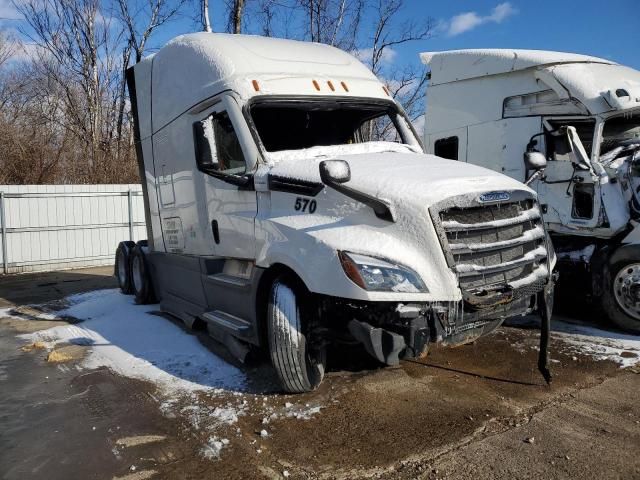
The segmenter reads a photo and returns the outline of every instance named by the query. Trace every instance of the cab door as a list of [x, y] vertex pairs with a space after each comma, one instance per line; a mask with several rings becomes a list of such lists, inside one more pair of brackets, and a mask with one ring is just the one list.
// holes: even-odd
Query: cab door
[[[542, 204], [546, 206], [545, 222], [550, 223], [555, 223], [571, 229], [582, 228], [595, 228], [598, 224], [601, 207], [601, 193], [598, 178], [592, 171], [578, 168], [572, 160], [571, 154], [559, 151], [554, 144], [552, 135], [547, 134], [544, 138], [548, 161], [544, 174], [545, 180], [536, 182], [537, 190]], [[590, 157], [595, 135], [595, 122], [582, 119], [555, 121], [551, 119], [545, 119], [545, 131], [549, 131], [549, 127], [556, 129], [563, 125], [574, 126], [587, 153]]]
[[230, 96], [222, 96], [217, 103], [194, 117], [193, 130], [197, 164], [202, 176], [201, 191], [199, 195], [205, 200], [199, 216], [205, 217], [206, 227], [209, 231], [209, 242], [211, 253], [217, 257], [255, 260], [255, 219], [257, 212], [257, 204], [256, 193], [246, 175], [252, 172], [257, 161], [257, 150], [240, 109], [234, 98]]

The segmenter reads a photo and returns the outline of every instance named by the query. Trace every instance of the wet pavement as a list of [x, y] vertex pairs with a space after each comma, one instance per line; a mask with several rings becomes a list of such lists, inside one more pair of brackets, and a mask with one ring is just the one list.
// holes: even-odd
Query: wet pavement
[[[355, 351], [341, 352], [318, 391], [296, 396], [279, 394], [271, 368], [257, 360], [245, 366], [235, 364], [247, 377], [245, 389], [212, 389], [170, 393], [156, 384], [120, 375], [105, 367], [87, 368], [83, 364], [92, 346], [75, 345], [46, 348], [16, 336], [77, 321], [71, 318], [41, 317], [38, 307], [31, 309], [25, 305], [47, 304], [54, 312], [58, 301], [80, 291], [115, 288], [110, 268], [0, 277], [0, 307], [18, 307], [11, 318], [0, 319], [0, 479], [37, 479], [254, 478], [461, 478], [640, 478], [640, 461], [636, 453], [640, 445], [640, 377], [638, 367], [622, 369], [615, 363], [579, 353], [571, 344], [554, 340], [552, 347], [554, 382], [548, 387], [535, 368], [539, 336], [536, 329], [505, 327], [471, 345], [445, 350], [434, 349], [425, 360], [403, 362], [395, 368], [379, 368]], [[233, 363], [222, 347], [200, 332], [188, 332], [180, 326], [182, 335], [194, 335], [213, 354]]]

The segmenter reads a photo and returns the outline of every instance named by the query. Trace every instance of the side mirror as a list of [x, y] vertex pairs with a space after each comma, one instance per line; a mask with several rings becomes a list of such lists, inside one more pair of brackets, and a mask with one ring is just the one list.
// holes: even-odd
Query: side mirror
[[536, 149], [537, 142], [534, 138], [543, 134], [537, 134], [532, 137], [527, 145], [526, 150], [524, 154], [524, 161], [526, 171], [532, 170], [537, 171], [544, 169], [547, 165], [547, 161], [546, 156]]
[[320, 176], [323, 183], [328, 185], [335, 184], [342, 184], [348, 182], [351, 178], [350, 166], [346, 160], [324, 160], [319, 165]]
[[544, 154], [536, 150], [531, 151], [524, 152], [524, 162], [526, 170], [533, 170], [537, 171], [546, 168], [547, 164], [547, 160]]
[[217, 160], [217, 153], [215, 149], [215, 142], [211, 117], [200, 121], [193, 123], [195, 145], [196, 163], [201, 170], [219, 170], [219, 164]]

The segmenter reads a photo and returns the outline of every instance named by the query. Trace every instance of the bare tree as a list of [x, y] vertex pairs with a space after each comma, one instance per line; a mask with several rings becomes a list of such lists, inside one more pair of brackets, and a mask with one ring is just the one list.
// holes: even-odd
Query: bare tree
[[125, 36], [126, 40], [122, 52], [122, 70], [119, 82], [118, 91], [114, 101], [117, 106], [116, 135], [118, 146], [116, 155], [120, 156], [120, 148], [123, 138], [123, 127], [125, 116], [125, 110], [127, 102], [126, 91], [126, 70], [129, 66], [133, 55], [136, 63], [141, 61], [149, 40], [154, 32], [178, 16], [188, 0], [118, 0], [118, 9], [117, 14], [119, 19], [125, 27], [126, 32]]
[[299, 6], [305, 11], [306, 21], [307, 38], [314, 42], [324, 43], [350, 51], [357, 47], [363, 13], [366, 5], [364, 0], [297, 0]]
[[202, 16], [203, 30], [206, 32], [212, 32], [209, 10], [209, 0], [202, 0], [202, 10], [201, 14]]
[[39, 55], [38, 63], [57, 87], [63, 91], [69, 120], [68, 127], [76, 130], [79, 135], [85, 135], [87, 146], [87, 160], [91, 170], [99, 160], [103, 139], [102, 135], [104, 126], [103, 117], [104, 95], [113, 75], [112, 66], [110, 59], [112, 43], [110, 27], [107, 21], [101, 16], [99, 0], [26, 0], [17, 6], [30, 29], [23, 29], [22, 34], [32, 39], [42, 48], [43, 53]]
[[17, 47], [16, 42], [12, 37], [5, 32], [0, 30], [0, 68], [14, 55]]
[[434, 32], [434, 21], [428, 17], [421, 20], [414, 19], [398, 21], [404, 6], [404, 0], [377, 0], [374, 9], [374, 16], [375, 20], [370, 47], [364, 50], [369, 56], [365, 59], [374, 73], [385, 81], [391, 96], [402, 104], [412, 120], [423, 114], [423, 103], [427, 78], [427, 71], [423, 66], [415, 68], [414, 63], [399, 69], [397, 65], [392, 66], [390, 61], [395, 55], [395, 49], [407, 43], [426, 40], [432, 37]]
[[233, 0], [233, 2], [230, 11], [230, 16], [229, 21], [231, 28], [231, 33], [238, 34], [242, 33], [242, 24], [245, 4], [245, 0]]
[[118, 0], [119, 13], [119, 18], [126, 27], [127, 33], [127, 43], [135, 54], [135, 63], [141, 60], [150, 37], [154, 31], [177, 17], [187, 2], [186, 0]]

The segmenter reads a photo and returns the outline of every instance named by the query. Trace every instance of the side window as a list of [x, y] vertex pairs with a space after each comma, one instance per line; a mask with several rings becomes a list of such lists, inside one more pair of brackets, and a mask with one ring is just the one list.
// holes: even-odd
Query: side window
[[214, 114], [193, 124], [196, 155], [196, 161], [200, 169], [235, 175], [240, 175], [246, 172], [246, 164], [240, 143], [227, 112], [223, 112]]
[[402, 143], [402, 138], [398, 130], [391, 117], [387, 113], [367, 119], [359, 125], [355, 134], [356, 142], [358, 143], [374, 141], [385, 141], [389, 142]]
[[[578, 136], [585, 149], [587, 155], [591, 156], [595, 126], [595, 121], [590, 120], [588, 121], [577, 121], [563, 122], [549, 121], [549, 124], [556, 130], [562, 126], [570, 125], [575, 127]], [[566, 150], [565, 142], [559, 141], [558, 136], [553, 135], [546, 130], [545, 141], [547, 148], [547, 156], [550, 160], [561, 161], [571, 161], [570, 152]]]
[[458, 160], [458, 155], [459, 141], [457, 136], [451, 136], [453, 137], [442, 138], [435, 141], [434, 148], [434, 154], [440, 157], [453, 160]]

